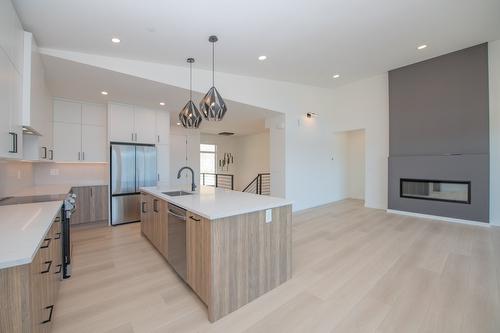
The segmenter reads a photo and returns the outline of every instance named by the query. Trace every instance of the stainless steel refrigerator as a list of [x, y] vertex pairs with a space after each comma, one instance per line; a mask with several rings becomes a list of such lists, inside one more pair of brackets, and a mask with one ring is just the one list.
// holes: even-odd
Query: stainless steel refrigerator
[[140, 221], [140, 196], [139, 187], [155, 186], [157, 182], [157, 173], [156, 150], [155, 145], [147, 145], [116, 143], [111, 143], [110, 153], [111, 153], [110, 163], [111, 192], [111, 224], [116, 225], [120, 224]]

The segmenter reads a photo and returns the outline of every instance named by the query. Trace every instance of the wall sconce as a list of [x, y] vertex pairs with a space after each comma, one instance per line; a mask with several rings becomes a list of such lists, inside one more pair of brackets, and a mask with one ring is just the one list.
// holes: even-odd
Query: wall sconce
[[223, 172], [225, 167], [226, 168], [225, 172], [229, 170], [229, 164], [233, 164], [234, 163], [234, 159], [232, 154], [230, 153], [224, 153], [224, 157], [223, 159], [219, 159], [218, 164], [219, 166], [219, 170], [220, 168]]
[[308, 112], [307, 114], [306, 112], [306, 117], [309, 118], [318, 117], [318, 114], [317, 114], [313, 112]]

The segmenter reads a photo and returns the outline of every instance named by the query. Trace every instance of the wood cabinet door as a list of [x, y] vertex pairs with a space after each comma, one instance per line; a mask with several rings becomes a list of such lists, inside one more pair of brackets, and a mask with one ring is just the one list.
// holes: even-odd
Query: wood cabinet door
[[190, 212], [187, 212], [187, 228], [186, 232], [187, 242], [187, 277], [188, 283], [204, 303], [208, 304], [209, 295], [210, 267], [211, 263], [210, 256], [210, 221]]
[[90, 195], [91, 203], [90, 201], [91, 209], [91, 221], [96, 222], [108, 220], [108, 186], [106, 185], [101, 186], [94, 186], [90, 187], [90, 191], [91, 191]]
[[90, 203], [91, 201], [91, 187], [86, 186], [84, 187], [74, 187], [72, 190], [75, 195], [76, 193], [76, 208], [75, 212], [71, 216], [71, 224], [77, 224], [91, 222], [92, 220], [92, 214], [91, 212], [92, 208]]
[[168, 250], [168, 202], [161, 200], [160, 201], [159, 231], [159, 247], [158, 249], [166, 259], [167, 258]]
[[153, 243], [153, 234], [152, 230], [153, 218], [153, 203], [152, 196], [148, 194], [142, 194], [141, 209], [141, 230], [144, 235]]

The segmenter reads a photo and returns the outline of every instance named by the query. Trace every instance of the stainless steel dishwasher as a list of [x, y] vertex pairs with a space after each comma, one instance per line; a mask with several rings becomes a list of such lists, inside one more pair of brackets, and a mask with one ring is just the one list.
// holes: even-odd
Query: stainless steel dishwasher
[[187, 269], [186, 246], [186, 210], [175, 205], [168, 203], [168, 247], [167, 258], [170, 264], [181, 278], [185, 281], [187, 280]]

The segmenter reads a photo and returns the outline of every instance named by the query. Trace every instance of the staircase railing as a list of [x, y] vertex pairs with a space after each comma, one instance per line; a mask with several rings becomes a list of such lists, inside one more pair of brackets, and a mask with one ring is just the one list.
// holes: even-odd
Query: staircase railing
[[265, 195], [270, 195], [270, 173], [259, 173], [243, 190], [242, 192], [252, 193], [256, 194]]
[[227, 189], [234, 190], [234, 175], [230, 174], [205, 173], [200, 173], [200, 183], [204, 186], [213, 186]]

